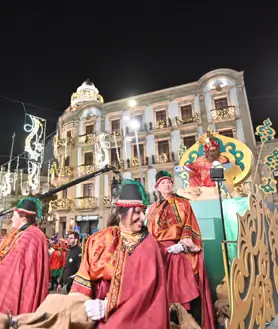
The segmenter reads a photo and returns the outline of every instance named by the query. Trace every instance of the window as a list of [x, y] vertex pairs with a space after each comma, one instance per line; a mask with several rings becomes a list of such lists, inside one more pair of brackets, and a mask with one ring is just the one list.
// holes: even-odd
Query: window
[[[143, 161], [144, 158], [144, 146], [143, 144], [139, 144], [139, 148], [140, 156]], [[137, 150], [137, 145], [134, 145], [133, 148], [133, 153], [134, 157], [138, 157]]]
[[67, 217], [65, 216], [61, 217], [60, 218], [60, 223], [66, 223], [67, 219]]
[[233, 130], [231, 129], [225, 129], [227, 130], [223, 130], [219, 131], [219, 134], [227, 137], [233, 137], [231, 138], [235, 137], [233, 135]]
[[218, 98], [220, 99], [216, 99], [214, 100], [215, 104], [215, 108], [216, 110], [228, 108], [228, 105], [227, 98]]
[[118, 120], [112, 120], [111, 123], [111, 132], [114, 133], [112, 132], [116, 131], [120, 130], [120, 119], [116, 119]]
[[[111, 164], [115, 166], [117, 163], [118, 165], [118, 161], [117, 152], [116, 148], [112, 148], [111, 151]], [[118, 148], [119, 158], [120, 156], [120, 148]]]
[[87, 183], [89, 184], [83, 184], [83, 197], [92, 197], [93, 195], [93, 187], [92, 183]]
[[94, 125], [92, 124], [90, 125], [86, 125], [85, 129], [85, 133], [86, 135], [89, 134], [94, 134]]
[[186, 146], [188, 150], [192, 145], [194, 145], [196, 143], [196, 139], [194, 135], [193, 136], [189, 136], [183, 137], [183, 142], [184, 146]]
[[193, 116], [192, 115], [192, 106], [190, 105], [183, 105], [185, 106], [181, 106], [180, 111], [181, 109], [181, 117], [182, 121], [187, 121], [185, 122], [192, 121]]
[[67, 130], [66, 136], [68, 137], [66, 138], [70, 138], [71, 136], [71, 130]]
[[91, 152], [86, 152], [84, 156], [84, 164], [87, 165], [93, 165], [93, 153]]
[[156, 111], [156, 122], [158, 123], [160, 121], [165, 121], [166, 123], [166, 111], [164, 110], [159, 110], [161, 111]]
[[158, 141], [158, 153], [160, 156], [163, 152], [164, 153], [168, 156], [169, 159], [169, 142], [168, 140], [164, 140], [162, 141]]
[[70, 164], [70, 158], [68, 155], [65, 159], [65, 166], [69, 166]]
[[135, 119], [139, 124], [139, 129], [142, 130], [143, 126], [143, 119], [142, 115], [135, 115]]
[[64, 189], [62, 192], [62, 197], [63, 199], [67, 199], [67, 189]]

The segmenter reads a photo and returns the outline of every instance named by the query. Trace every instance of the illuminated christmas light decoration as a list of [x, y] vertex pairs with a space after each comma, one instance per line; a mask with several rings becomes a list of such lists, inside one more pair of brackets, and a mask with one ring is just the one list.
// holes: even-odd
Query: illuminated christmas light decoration
[[16, 185], [18, 178], [19, 162], [19, 157], [17, 157], [17, 161], [16, 168], [14, 173], [13, 184], [13, 189], [15, 192], [16, 188]]
[[46, 120], [32, 115], [27, 114], [30, 120], [31, 120], [31, 124], [24, 124], [24, 130], [29, 133], [25, 141], [25, 150], [28, 155], [28, 185], [33, 194], [39, 193], [40, 189], [40, 174], [41, 168], [43, 161], [44, 156], [45, 138], [46, 124]]
[[50, 174], [51, 176], [50, 171], [51, 167], [50, 164], [50, 160], [48, 163], [48, 168], [47, 181], [48, 187], [50, 184]]
[[121, 163], [119, 154], [118, 149], [117, 141], [116, 134], [114, 131], [114, 140], [116, 149], [116, 153], [119, 165]]
[[95, 154], [96, 162], [95, 160], [96, 169], [100, 169], [104, 167], [105, 165], [109, 164], [109, 154], [108, 149], [110, 149], [110, 142], [105, 139], [108, 137], [108, 134], [103, 133], [99, 135], [98, 135], [95, 142]]

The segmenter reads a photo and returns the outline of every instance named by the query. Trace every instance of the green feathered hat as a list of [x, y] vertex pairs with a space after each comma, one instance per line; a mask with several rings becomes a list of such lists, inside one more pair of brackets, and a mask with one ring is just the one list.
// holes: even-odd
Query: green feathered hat
[[34, 215], [38, 218], [36, 219], [40, 219], [42, 215], [42, 206], [40, 202], [37, 198], [28, 197], [28, 198], [21, 199], [15, 209], [17, 212], [28, 215]]
[[143, 185], [140, 183], [134, 180], [128, 179], [126, 179], [122, 181], [121, 188], [119, 195], [119, 197], [116, 203], [115, 202], [116, 206], [127, 207], [142, 207], [146, 208], [149, 204], [148, 200], [148, 196]]
[[156, 182], [155, 187], [157, 187], [160, 183], [162, 180], [167, 179], [171, 181], [173, 184], [173, 181], [171, 175], [168, 171], [162, 170], [158, 172], [157, 171], [156, 178]]

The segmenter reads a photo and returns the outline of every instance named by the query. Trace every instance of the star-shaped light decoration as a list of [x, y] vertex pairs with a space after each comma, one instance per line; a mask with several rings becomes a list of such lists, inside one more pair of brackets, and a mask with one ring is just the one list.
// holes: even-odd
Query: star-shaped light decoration
[[260, 184], [259, 187], [263, 192], [263, 193], [267, 195], [268, 194], [277, 192], [276, 184], [276, 180], [275, 180], [270, 177], [262, 177], [263, 184]]
[[257, 126], [255, 134], [260, 137], [262, 143], [264, 143], [270, 140], [274, 139], [276, 132], [271, 126], [272, 126], [272, 123], [270, 119], [269, 118], [265, 120], [264, 120], [262, 125]]

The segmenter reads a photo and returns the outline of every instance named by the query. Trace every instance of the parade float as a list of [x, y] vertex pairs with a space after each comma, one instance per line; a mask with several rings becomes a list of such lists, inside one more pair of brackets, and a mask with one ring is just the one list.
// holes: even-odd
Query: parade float
[[[204, 249], [205, 262], [209, 278], [213, 301], [217, 300], [216, 305], [216, 314], [220, 324], [225, 322], [226, 328], [236, 329], [263, 328], [275, 318], [278, 311], [278, 262], [277, 258], [278, 246], [278, 225], [276, 209], [273, 213], [267, 205], [266, 198], [268, 194], [276, 192], [276, 181], [274, 177], [274, 171], [278, 169], [278, 149], [261, 159], [263, 147], [267, 141], [274, 139], [275, 131], [271, 126], [271, 122], [268, 118], [256, 130], [256, 134], [261, 138], [261, 149], [257, 161], [247, 146], [239, 140], [220, 135], [209, 129], [198, 142], [188, 149], [181, 149], [179, 166], [175, 167], [175, 182], [177, 194], [189, 199], [198, 221], [202, 233]], [[259, 160], [263, 160], [264, 165], [269, 169], [269, 176], [261, 177], [261, 184], [254, 184], [259, 178]]]

